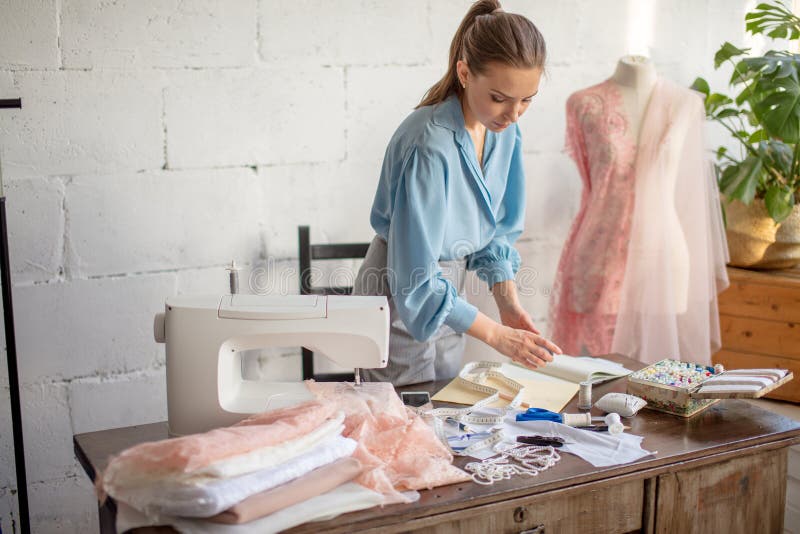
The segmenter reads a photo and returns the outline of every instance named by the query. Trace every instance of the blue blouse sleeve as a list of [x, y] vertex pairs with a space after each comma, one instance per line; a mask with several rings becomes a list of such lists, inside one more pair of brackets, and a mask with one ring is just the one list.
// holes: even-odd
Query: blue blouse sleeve
[[444, 278], [438, 264], [445, 234], [447, 215], [446, 205], [447, 199], [446, 188], [447, 174], [445, 162], [434, 154], [421, 153], [419, 148], [412, 148], [406, 159], [395, 194], [394, 206], [389, 227], [387, 266], [389, 270], [389, 287], [400, 317], [411, 334], [419, 341], [427, 340], [445, 323], [458, 333], [466, 331], [473, 324], [478, 309], [459, 296], [453, 284]]
[[520, 255], [513, 245], [523, 230], [525, 213], [525, 181], [522, 156], [522, 143], [519, 129], [517, 126], [515, 145], [512, 154], [506, 188], [497, 216], [497, 221], [495, 234], [491, 241], [482, 249], [472, 254], [467, 257], [467, 269], [476, 271], [477, 276], [486, 282], [490, 288], [495, 284], [502, 281], [514, 279], [516, 272], [520, 269], [521, 260]]

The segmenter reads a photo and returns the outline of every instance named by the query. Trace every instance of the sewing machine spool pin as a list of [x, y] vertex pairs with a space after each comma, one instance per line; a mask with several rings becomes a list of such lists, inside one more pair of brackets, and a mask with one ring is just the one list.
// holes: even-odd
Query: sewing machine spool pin
[[241, 269], [236, 265], [235, 260], [232, 260], [230, 264], [226, 268], [229, 274], [229, 283], [230, 293], [233, 295], [239, 293], [239, 272]]

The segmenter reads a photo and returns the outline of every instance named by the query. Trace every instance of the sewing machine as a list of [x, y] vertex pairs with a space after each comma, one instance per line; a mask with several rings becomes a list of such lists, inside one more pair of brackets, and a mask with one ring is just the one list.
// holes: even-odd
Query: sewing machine
[[255, 413], [313, 398], [303, 382], [273, 382], [265, 380], [247, 380], [243, 378], [241, 351], [271, 347], [305, 347], [322, 353], [341, 366], [357, 368], [385, 368], [388, 359], [389, 311], [386, 296], [330, 296], [308, 295], [274, 296], [232, 294], [234, 295], [178, 296], [167, 299], [164, 313], [157, 314], [154, 321], [155, 340], [166, 345], [168, 420], [171, 435], [184, 435], [230, 425]]

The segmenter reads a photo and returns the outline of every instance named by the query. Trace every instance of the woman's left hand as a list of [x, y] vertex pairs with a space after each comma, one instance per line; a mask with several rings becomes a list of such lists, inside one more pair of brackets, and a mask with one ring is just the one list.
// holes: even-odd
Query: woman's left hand
[[501, 321], [503, 325], [516, 329], [524, 330], [532, 332], [538, 335], [542, 335], [536, 327], [529, 313], [525, 309], [518, 305], [499, 309]]

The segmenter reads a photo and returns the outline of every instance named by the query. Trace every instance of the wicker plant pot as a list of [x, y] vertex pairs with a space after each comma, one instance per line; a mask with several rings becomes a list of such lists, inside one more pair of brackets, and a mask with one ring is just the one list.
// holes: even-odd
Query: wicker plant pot
[[784, 269], [800, 264], [800, 205], [795, 205], [789, 217], [778, 225], [773, 221], [766, 210], [763, 199], [756, 199], [748, 206], [736, 200], [726, 205], [727, 228], [726, 230], [730, 256], [729, 266], [757, 269]]

